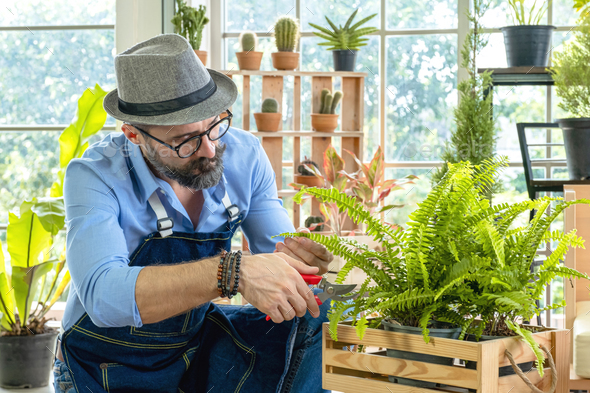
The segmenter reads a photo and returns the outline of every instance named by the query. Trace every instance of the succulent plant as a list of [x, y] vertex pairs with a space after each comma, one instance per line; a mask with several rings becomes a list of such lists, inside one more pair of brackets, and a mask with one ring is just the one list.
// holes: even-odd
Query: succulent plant
[[327, 16], [325, 17], [332, 30], [312, 23], [308, 24], [320, 31], [318, 32], [312, 32], [317, 36], [326, 40], [327, 41], [317, 44], [323, 46], [329, 46], [328, 50], [357, 50], [362, 46], [367, 45], [368, 38], [361, 38], [362, 36], [370, 34], [378, 30], [377, 28], [373, 27], [358, 28], [362, 25], [377, 15], [378, 14], [373, 14], [365, 18], [351, 26], [352, 21], [358, 12], [358, 8], [352, 14], [346, 22], [344, 28], [342, 25], [336, 26]]
[[242, 32], [239, 38], [239, 39], [243, 53], [244, 52], [256, 51], [257, 47], [257, 34], [251, 31], [245, 31], [243, 32]]
[[319, 114], [334, 114], [342, 98], [343, 94], [341, 91], [336, 91], [333, 96], [328, 89], [323, 89], [321, 93], [321, 104]]
[[297, 20], [287, 16], [285, 16], [278, 19], [274, 27], [274, 31], [275, 43], [278, 51], [282, 52], [286, 51], [289, 52], [293, 52], [297, 45], [299, 38], [299, 26]]
[[319, 170], [318, 164], [306, 158], [303, 162], [302, 160], [301, 164], [298, 166], [297, 170], [301, 175], [306, 176], [314, 176], [314, 173], [309, 170], [305, 168], [305, 165], [312, 166]]
[[263, 101], [261, 109], [262, 113], [278, 113], [278, 102], [276, 99], [272, 98], [267, 98]]
[[325, 220], [324, 217], [320, 216], [310, 216], [308, 217], [307, 217], [304, 223], [305, 228], [309, 228], [313, 226], [314, 224], [318, 224], [321, 223], [321, 225], [316, 225], [314, 229], [310, 229], [310, 231], [314, 232], [320, 232], [324, 230], [324, 224], [323, 224]]

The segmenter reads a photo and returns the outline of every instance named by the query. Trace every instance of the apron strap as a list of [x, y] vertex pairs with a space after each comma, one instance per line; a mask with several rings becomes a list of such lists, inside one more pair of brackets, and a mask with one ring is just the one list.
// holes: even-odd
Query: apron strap
[[148, 201], [156, 214], [157, 218], [157, 228], [162, 238], [169, 236], [173, 233], [172, 228], [174, 226], [174, 222], [172, 218], [167, 216], [166, 210], [163, 205], [156, 192], [155, 192], [149, 197]]
[[222, 202], [228, 214], [228, 220], [230, 223], [234, 221], [238, 218], [240, 211], [237, 205], [231, 203], [226, 189], [224, 197], [222, 198]]

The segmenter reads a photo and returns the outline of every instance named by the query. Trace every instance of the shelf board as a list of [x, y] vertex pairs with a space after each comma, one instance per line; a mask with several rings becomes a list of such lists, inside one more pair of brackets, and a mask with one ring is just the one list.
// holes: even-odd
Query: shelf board
[[332, 71], [334, 72], [326, 71], [322, 72], [314, 71], [290, 71], [268, 70], [235, 70], [217, 70], [227, 75], [246, 75], [269, 76], [299, 76], [334, 77], [364, 77], [368, 76], [368, 73], [364, 72]]
[[363, 132], [359, 131], [344, 131], [324, 132], [320, 132], [309, 130], [296, 131], [290, 130], [286, 130], [284, 131], [269, 132], [257, 131], [250, 131], [253, 135], [261, 137], [344, 137], [363, 138]]
[[492, 71], [492, 76], [491, 74], [493, 85], [497, 86], [502, 85], [512, 86], [515, 85], [553, 85], [554, 83], [550, 73], [547, 70], [551, 68], [543, 67], [533, 67], [528, 66], [524, 67], [491, 68], [482, 68], [478, 69], [478, 73], [482, 73], [485, 71]]
[[285, 189], [281, 190], [278, 190], [278, 196], [281, 197], [292, 197], [299, 191], [297, 190], [292, 190]]

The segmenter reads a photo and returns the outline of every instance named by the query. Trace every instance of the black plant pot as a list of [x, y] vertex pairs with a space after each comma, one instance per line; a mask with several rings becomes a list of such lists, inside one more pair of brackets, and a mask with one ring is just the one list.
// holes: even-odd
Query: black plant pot
[[0, 387], [9, 389], [14, 388], [34, 388], [47, 386], [49, 382], [51, 369], [52, 369], [57, 336], [59, 332], [55, 331], [31, 336], [4, 336], [0, 337]]
[[590, 154], [587, 152], [590, 147], [590, 118], [572, 118], [568, 119], [558, 119], [557, 122], [563, 133], [567, 164], [570, 180], [586, 180], [590, 178]]
[[548, 63], [552, 39], [552, 33], [556, 26], [542, 25], [524, 25], [520, 26], [511, 26], [500, 28], [503, 33], [508, 67], [529, 66], [546, 67]]
[[[426, 354], [415, 353], [411, 352], [387, 349], [387, 356], [400, 359], [452, 366], [454, 359]], [[389, 382], [396, 383], [403, 385], [418, 387], [431, 388], [439, 387], [437, 383], [404, 378], [393, 376], [389, 376]], [[394, 324], [383, 320], [384, 330], [407, 334], [422, 335], [422, 328], [418, 327], [412, 327]], [[455, 339], [459, 337], [461, 330], [460, 326], [457, 328], [434, 328], [430, 329], [429, 337], [435, 337]], [[435, 326], [445, 326], [434, 321]]]
[[351, 50], [348, 49], [344, 50], [332, 50], [333, 55], [334, 71], [354, 71], [356, 60], [358, 50]]

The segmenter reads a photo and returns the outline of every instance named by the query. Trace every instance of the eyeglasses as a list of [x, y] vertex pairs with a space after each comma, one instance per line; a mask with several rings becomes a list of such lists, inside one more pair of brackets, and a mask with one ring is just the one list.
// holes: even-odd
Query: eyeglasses
[[219, 139], [226, 133], [230, 126], [233, 115], [229, 110], [226, 110], [227, 116], [221, 119], [214, 124], [206, 131], [198, 135], [189, 138], [182, 142], [177, 146], [173, 146], [154, 137], [135, 125], [134, 127], [137, 129], [144, 135], [175, 151], [180, 158], [187, 158], [193, 155], [199, 149], [203, 137], [207, 136], [211, 141], [215, 141]]

